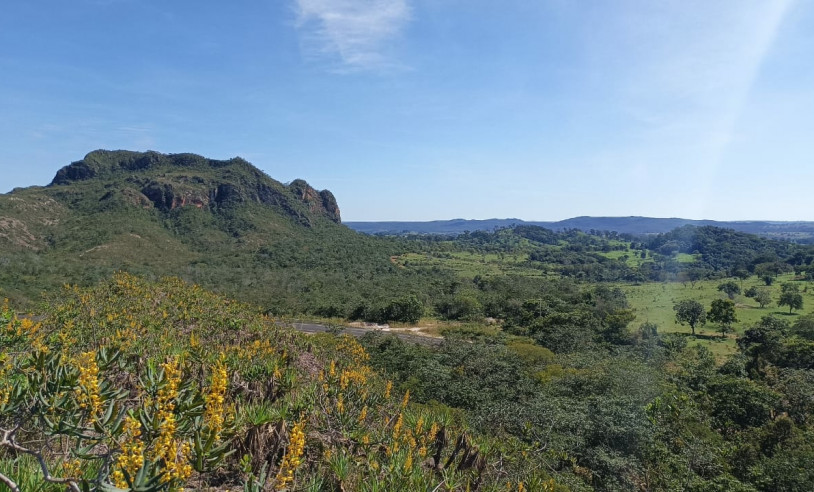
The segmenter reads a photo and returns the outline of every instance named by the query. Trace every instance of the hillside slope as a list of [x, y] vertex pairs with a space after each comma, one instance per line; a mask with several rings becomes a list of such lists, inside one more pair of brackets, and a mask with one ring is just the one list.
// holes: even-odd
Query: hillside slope
[[[304, 311], [302, 303], [319, 302], [337, 292], [338, 302], [354, 302], [348, 282], [360, 282], [371, 268], [382, 273], [392, 269], [385, 243], [361, 236], [341, 224], [340, 210], [331, 191], [317, 190], [301, 179], [286, 185], [274, 180], [241, 158], [214, 160], [191, 154], [97, 150], [59, 170], [50, 185], [16, 189], [0, 196], [0, 287], [3, 294], [22, 304], [37, 299], [41, 290], [51, 290], [65, 283], [91, 284], [119, 269], [153, 277], [176, 275], [278, 311]], [[311, 292], [312, 301], [302, 294]], [[320, 292], [330, 288], [331, 295]]]

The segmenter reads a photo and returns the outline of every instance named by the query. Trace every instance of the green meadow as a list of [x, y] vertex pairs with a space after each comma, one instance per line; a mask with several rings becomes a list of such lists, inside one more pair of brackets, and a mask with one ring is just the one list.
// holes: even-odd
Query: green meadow
[[[723, 338], [716, 324], [708, 323], [696, 330], [698, 335], [690, 344], [708, 343], [710, 348], [717, 356], [730, 355], [736, 351], [736, 336], [765, 316], [772, 315], [792, 323], [801, 315], [814, 313], [814, 287], [807, 282], [795, 280], [793, 274], [779, 275], [771, 286], [766, 286], [763, 281], [754, 276], [742, 281], [735, 279], [743, 292], [753, 286], [770, 290], [773, 303], [761, 309], [756, 301], [741, 294], [735, 296], [737, 321], [733, 326], [734, 332]], [[675, 320], [674, 304], [685, 299], [697, 300], [708, 308], [713, 300], [727, 298], [726, 294], [717, 290], [717, 286], [729, 279], [699, 281], [694, 284], [677, 282], [651, 282], [634, 285], [624, 284], [617, 285], [623, 289], [631, 306], [635, 310], [636, 318], [632, 326], [638, 326], [645, 322], [656, 323], [661, 333], [674, 333], [691, 334], [690, 326], [678, 324]], [[803, 309], [790, 314], [787, 307], [779, 307], [777, 303], [780, 296], [782, 283], [794, 282], [799, 284], [804, 301]]]
[[409, 268], [422, 267], [437, 267], [451, 270], [460, 277], [472, 278], [478, 275], [487, 276], [516, 275], [534, 277], [545, 276], [545, 271], [529, 266], [527, 253], [485, 253], [463, 252], [445, 252], [443, 253], [407, 253], [394, 258], [393, 261], [400, 266]]

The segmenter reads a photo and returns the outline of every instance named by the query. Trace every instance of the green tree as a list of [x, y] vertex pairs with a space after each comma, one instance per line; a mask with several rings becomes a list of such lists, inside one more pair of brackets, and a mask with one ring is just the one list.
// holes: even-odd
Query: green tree
[[386, 316], [388, 320], [404, 322], [414, 324], [419, 321], [424, 312], [424, 307], [420, 300], [414, 295], [409, 295], [402, 298], [391, 301], [386, 308]]
[[743, 282], [743, 281], [747, 279], [751, 276], [750, 272], [747, 269], [743, 268], [736, 268], [732, 273], [734, 277], [738, 278], [741, 282], [741, 286]]
[[759, 304], [761, 309], [762, 309], [771, 304], [772, 300], [770, 292], [766, 289], [756, 289], [756, 293], [753, 297], [755, 301]]
[[735, 310], [735, 305], [733, 301], [728, 299], [717, 299], [712, 302], [710, 310], [707, 314], [707, 318], [714, 323], [718, 323], [723, 338], [727, 332], [731, 331], [731, 325], [737, 321]]
[[692, 331], [692, 334], [695, 335], [696, 326], [705, 324], [707, 316], [705, 312], [704, 307], [701, 303], [695, 300], [686, 299], [675, 304], [673, 309], [676, 313], [676, 322], [682, 325], [686, 324], [690, 326]]
[[782, 287], [781, 295], [778, 304], [780, 306], [789, 306], [789, 314], [791, 314], [794, 309], [798, 310], [803, 308], [803, 299], [802, 295], [799, 291], [799, 286], [791, 283], [785, 283]]
[[718, 285], [717, 290], [725, 293], [730, 299], [734, 299], [735, 295], [740, 294], [741, 290], [737, 283], [731, 280]]

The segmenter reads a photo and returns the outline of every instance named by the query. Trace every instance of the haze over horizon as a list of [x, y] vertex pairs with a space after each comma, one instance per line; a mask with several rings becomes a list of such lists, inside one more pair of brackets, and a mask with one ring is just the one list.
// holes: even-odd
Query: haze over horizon
[[414, 221], [502, 217], [551, 222], [578, 216], [636, 216], [723, 220], [811, 220], [814, 132], [814, 4], [800, 0], [645, 3], [628, 1], [576, 4], [554, 0], [531, 2], [396, 0], [255, 0], [239, 5], [185, 1], [85, 0], [47, 2], [10, 2], [0, 20], [0, 146], [0, 194], [17, 187], [48, 184], [57, 170], [97, 148], [191, 152], [220, 160], [239, 155], [280, 181], [302, 178], [335, 194], [345, 221]]

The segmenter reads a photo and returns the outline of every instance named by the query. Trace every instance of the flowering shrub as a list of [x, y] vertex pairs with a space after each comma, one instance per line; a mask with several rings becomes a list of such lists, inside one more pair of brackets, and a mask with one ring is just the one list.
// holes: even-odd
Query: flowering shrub
[[460, 415], [448, 409], [412, 406], [408, 392], [403, 394], [372, 371], [366, 350], [352, 337], [327, 335], [310, 338], [288, 330], [253, 309], [170, 278], [153, 284], [127, 274], [117, 274], [110, 281], [88, 290], [67, 286], [42, 317], [17, 317], [5, 302], [0, 309], [0, 482], [13, 491], [22, 490], [17, 477], [36, 475], [39, 479], [73, 491], [167, 491], [232, 487], [247, 490], [504, 490], [510, 481], [512, 490], [556, 490], [531, 486], [513, 467], [486, 464], [498, 452], [492, 442], [469, 435]]

